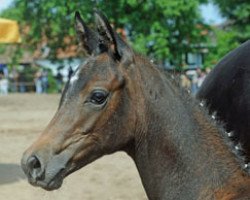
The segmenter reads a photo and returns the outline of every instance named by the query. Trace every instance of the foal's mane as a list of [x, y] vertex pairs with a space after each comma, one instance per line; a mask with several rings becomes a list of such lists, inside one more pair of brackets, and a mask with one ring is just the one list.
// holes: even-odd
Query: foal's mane
[[222, 141], [228, 146], [228, 150], [232, 152], [235, 156], [235, 158], [243, 170], [248, 171], [246, 172], [250, 173], [250, 169], [248, 165], [244, 162], [245, 160], [244, 155], [244, 151], [243, 149], [238, 147], [232, 140], [229, 135], [234, 133], [229, 133], [225, 131], [223, 122], [218, 120], [216, 113], [209, 114], [209, 112], [205, 105], [206, 105], [206, 102], [202, 101], [200, 101], [192, 96], [189, 90], [186, 89], [182, 87], [181, 86], [179, 77], [174, 73], [171, 73], [159, 67], [149, 60], [143, 56], [139, 55], [137, 55], [139, 60], [137, 64], [141, 65], [141, 68], [143, 68], [143, 64], [150, 65], [160, 72], [161, 75], [163, 75], [161, 78], [175, 94], [176, 97], [182, 102], [186, 109], [190, 112], [198, 111], [202, 116], [205, 122], [205, 126], [209, 128], [214, 128], [220, 133], [218, 138], [217, 139]]
[[209, 110], [206, 106], [206, 102], [204, 101], [200, 101], [192, 96], [189, 90], [182, 87], [181, 86], [179, 77], [174, 73], [171, 74], [171, 73], [163, 69], [158, 67], [158, 70], [164, 75], [166, 79], [165, 81], [167, 82], [178, 91], [178, 96], [180, 96], [183, 103], [191, 109], [199, 109], [203, 115], [208, 121], [208, 123], [217, 128], [220, 133], [220, 139], [228, 146], [229, 150], [230, 151], [234, 154], [236, 159], [240, 165], [242, 169], [250, 174], [250, 166], [244, 162], [245, 160], [244, 153], [244, 149], [240, 146], [241, 147], [237, 146], [240, 144], [235, 144], [233, 140], [231, 139], [229, 135], [234, 133], [230, 132], [230, 133], [226, 132], [225, 128], [223, 127], [225, 126], [223, 122], [218, 120], [217, 115], [216, 117], [216, 112], [209, 114]]

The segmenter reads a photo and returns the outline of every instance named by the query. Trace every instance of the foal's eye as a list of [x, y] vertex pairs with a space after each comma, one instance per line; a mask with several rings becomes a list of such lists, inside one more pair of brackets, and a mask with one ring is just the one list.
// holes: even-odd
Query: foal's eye
[[100, 90], [95, 90], [97, 91], [92, 92], [92, 94], [90, 98], [90, 102], [94, 104], [100, 105], [104, 103], [106, 100], [108, 96], [108, 92]]

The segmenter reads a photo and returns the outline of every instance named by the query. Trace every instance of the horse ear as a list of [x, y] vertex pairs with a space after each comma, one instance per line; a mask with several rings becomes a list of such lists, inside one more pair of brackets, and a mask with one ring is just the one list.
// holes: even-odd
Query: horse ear
[[99, 43], [98, 34], [89, 28], [87, 26], [82, 19], [79, 12], [77, 10], [75, 13], [75, 27], [79, 43], [86, 51], [89, 55], [94, 54], [98, 54], [99, 52]]
[[117, 60], [127, 61], [131, 59], [132, 59], [132, 51], [130, 48], [121, 38], [113, 29], [104, 14], [97, 10], [95, 10], [95, 16], [97, 28], [97, 30], [99, 34], [100, 39], [99, 40], [99, 47], [101, 51], [111, 51]]
[[120, 59], [120, 56], [117, 49], [117, 45], [115, 35], [115, 33], [112, 28], [108, 20], [104, 15], [104, 14], [97, 10], [95, 10], [95, 20], [100, 39], [99, 40], [99, 47], [101, 51], [111, 51], [114, 55], [116, 58]]

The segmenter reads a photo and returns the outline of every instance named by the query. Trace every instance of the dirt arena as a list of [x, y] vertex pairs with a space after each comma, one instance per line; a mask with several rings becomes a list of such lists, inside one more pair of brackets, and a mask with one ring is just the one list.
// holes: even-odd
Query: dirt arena
[[19, 94], [12, 94], [8, 96], [0, 96], [0, 200], [54, 200], [126, 200], [143, 200], [147, 199], [140, 180], [138, 173], [132, 160], [124, 153], [117, 153], [113, 155], [104, 157], [78, 171], [66, 178], [63, 185], [58, 191], [48, 192], [42, 189], [30, 186], [20, 168], [20, 160], [23, 152], [39, 134], [47, 124], [52, 117], [58, 105], [59, 95], [43, 95], [27, 94], [23, 95]]

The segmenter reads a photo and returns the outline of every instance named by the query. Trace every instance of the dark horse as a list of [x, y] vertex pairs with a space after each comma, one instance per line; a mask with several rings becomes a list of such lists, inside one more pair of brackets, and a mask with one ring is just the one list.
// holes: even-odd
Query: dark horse
[[127, 152], [135, 161], [145, 189], [149, 199], [153, 200], [164, 199], [175, 200], [250, 199], [250, 179], [247, 173], [241, 169], [240, 165], [234, 154], [230, 151], [222, 136], [223, 129], [219, 128], [198, 104], [174, 84], [150, 62], [133, 51], [113, 30], [105, 17], [96, 10], [95, 15], [97, 27], [97, 31], [88, 28], [77, 11], [75, 18], [76, 29], [81, 43], [90, 56], [78, 69], [71, 78], [65, 89], [58, 109], [54, 117], [38, 139], [24, 154], [22, 160], [22, 167], [32, 185], [39, 186], [47, 190], [54, 190], [61, 186], [64, 178], [68, 175], [100, 157], [121, 150]]
[[221, 121], [225, 124], [225, 128], [236, 144], [236, 149], [240, 153], [245, 153], [245, 162], [250, 162], [250, 41], [247, 41], [224, 57], [215, 67], [208, 76], [205, 80], [201, 88], [197, 94], [197, 98], [205, 101], [208, 108], [211, 113], [216, 112], [217, 116], [217, 120]]

